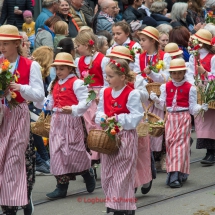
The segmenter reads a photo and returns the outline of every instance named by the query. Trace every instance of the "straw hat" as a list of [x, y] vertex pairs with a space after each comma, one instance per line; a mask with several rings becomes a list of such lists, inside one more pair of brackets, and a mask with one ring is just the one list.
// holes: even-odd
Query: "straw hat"
[[111, 51], [110, 53], [105, 56], [110, 57], [117, 57], [119, 58], [128, 60], [133, 61], [132, 56], [130, 53], [130, 50], [127, 48], [123, 46], [115, 46]]
[[62, 53], [58, 53], [55, 58], [54, 63], [51, 64], [52, 68], [53, 67], [57, 65], [65, 65], [73, 67], [77, 67], [74, 64], [74, 62], [73, 58], [71, 54], [64, 52], [60, 52]]
[[175, 43], [168, 43], [165, 47], [164, 51], [167, 53], [169, 53], [170, 56], [175, 56], [179, 55], [183, 53], [183, 51], [179, 49], [178, 45]]
[[194, 35], [191, 36], [195, 39], [197, 39], [201, 42], [206, 44], [211, 45], [212, 35], [208, 30], [204, 29], [202, 29], [198, 30]]
[[148, 26], [146, 27], [141, 31], [137, 33], [139, 34], [144, 34], [159, 42], [159, 31], [155, 28], [150, 26]]
[[182, 58], [176, 58], [178, 59], [174, 59], [170, 61], [170, 64], [169, 71], [176, 71], [187, 70], [185, 62]]
[[0, 40], [18, 40], [22, 39], [22, 35], [21, 37], [19, 34], [18, 28], [12, 25], [2, 25], [0, 28]]

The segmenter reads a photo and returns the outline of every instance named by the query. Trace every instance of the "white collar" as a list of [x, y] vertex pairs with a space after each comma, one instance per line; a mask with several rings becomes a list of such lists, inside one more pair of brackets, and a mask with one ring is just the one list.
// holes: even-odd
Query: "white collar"
[[172, 81], [174, 86], [178, 87], [181, 86], [187, 81], [186, 76], [185, 76], [183, 80], [181, 82], [177, 82], [173, 80]]
[[[130, 44], [131, 41], [129, 37], [127, 39], [121, 46], [124, 46]], [[119, 44], [118, 44], [115, 42], [114, 41], [113, 48], [115, 46], [119, 46]]]
[[64, 79], [62, 79], [58, 80], [58, 84], [60, 85], [64, 84], [67, 80], [75, 76], [75, 74], [70, 74]]
[[120, 95], [127, 85], [126, 84], [123, 88], [117, 91], [114, 91], [113, 88], [111, 94], [113, 98], [116, 98]]
[[200, 50], [199, 48], [199, 53], [202, 54], [208, 54], [209, 53], [208, 50], [204, 49], [206, 48], [201, 48]]

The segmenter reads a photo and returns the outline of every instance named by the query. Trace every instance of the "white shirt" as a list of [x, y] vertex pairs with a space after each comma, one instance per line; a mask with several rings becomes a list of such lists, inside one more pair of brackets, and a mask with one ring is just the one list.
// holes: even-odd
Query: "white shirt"
[[[171, 59], [171, 56], [167, 53], [165, 53], [164, 56], [163, 60], [165, 65], [165, 69], [164, 70], [160, 70], [159, 74], [152, 71], [151, 72], [148, 76], [155, 82], [164, 83], [168, 81], [170, 75], [168, 70], [169, 68], [170, 63]], [[140, 54], [136, 54], [135, 57], [134, 69], [133, 71], [137, 73], [141, 72], [140, 65], [140, 63], [139, 58]], [[153, 55], [149, 55], [147, 56], [151, 56]]]
[[[111, 46], [113, 47], [111, 47], [106, 51], [106, 55], [111, 53], [111, 50], [116, 46], [128, 46], [129, 45], [131, 41], [130, 38], [126, 38], [128, 39], [121, 45], [117, 44], [114, 40], [114, 44]], [[137, 49], [139, 49], [143, 50], [142, 49], [139, 43], [136, 42], [133, 46], [132, 48], [139, 50]], [[129, 65], [130, 69], [133, 70], [134, 68], [134, 62], [130, 62]]]
[[[44, 87], [41, 72], [41, 68], [39, 64], [35, 61], [33, 61], [30, 68], [30, 72], [29, 85], [21, 85], [20, 92], [21, 96], [26, 100], [28, 101], [39, 102], [43, 101], [45, 95], [44, 91]], [[15, 69], [16, 63], [17, 61], [13, 63], [10, 63], [11, 68], [10, 70], [11, 74]]]
[[142, 5], [140, 8], [137, 9], [144, 9], [146, 12], [147, 16], [151, 16], [151, 14], [150, 9], [143, 4]]
[[[104, 57], [101, 62], [101, 66], [103, 74], [104, 86], [108, 86], [108, 82], [106, 80], [106, 75], [105, 68], [108, 63], [109, 63], [110, 59], [106, 57]], [[80, 58], [76, 58], [75, 61], [75, 65], [77, 66], [76, 71], [77, 74], [80, 78], [80, 71], [78, 66]], [[90, 64], [91, 58], [91, 56], [86, 56], [84, 60], [85, 64], [88, 64], [86, 65]], [[93, 57], [93, 61], [96, 58], [99, 53], [100, 52], [96, 52]]]
[[[87, 87], [82, 84], [84, 84], [83, 80], [77, 79], [76, 81], [75, 79], [73, 86], [73, 90], [77, 98], [78, 102], [78, 104], [77, 105], [73, 105], [71, 106], [72, 110], [72, 116], [82, 116], [90, 106], [90, 103], [87, 104], [86, 99], [87, 101], [88, 95], [88, 89]], [[45, 98], [43, 102], [38, 103], [34, 103], [34, 104], [37, 108], [42, 109], [46, 101], [49, 100], [49, 102], [46, 109], [49, 110], [57, 111], [61, 112], [63, 110], [60, 108], [54, 107], [54, 103], [53, 94], [51, 93]], [[68, 79], [75, 76], [74, 74], [70, 74], [64, 79], [59, 80], [58, 83], [60, 85], [64, 84]], [[50, 92], [52, 84], [52, 81], [49, 86], [48, 91]]]
[[[189, 93], [189, 108], [185, 107], [181, 107], [177, 106], [177, 101], [176, 103], [177, 97], [177, 89], [176, 91], [173, 99], [172, 106], [170, 107], [166, 107], [166, 110], [169, 112], [187, 110], [189, 110], [190, 114], [195, 115], [200, 111], [201, 107], [201, 105], [197, 104], [197, 92], [195, 87], [193, 86], [191, 86]], [[159, 103], [155, 103], [155, 106], [160, 109], [163, 110], [166, 105], [166, 84], [162, 84], [160, 88], [161, 92], [161, 94], [159, 98], [160, 102]], [[187, 81], [186, 78], [180, 82], [177, 82], [173, 81], [173, 84], [177, 87], [178, 87], [184, 84], [185, 81]], [[173, 109], [174, 107], [174, 111]]]
[[146, 87], [147, 83], [141, 75], [138, 75], [137, 74], [136, 79], [134, 83], [134, 88], [139, 91], [140, 95], [140, 98], [142, 103], [146, 102], [149, 98], [148, 90], [147, 92], [145, 85]]
[[[138, 91], [136, 90], [132, 90], [129, 95], [128, 98], [128, 100], [126, 106], [130, 112], [129, 114], [125, 113], [119, 114], [118, 116], [118, 120], [119, 122], [122, 126], [124, 130], [130, 130], [135, 129], [141, 120], [143, 116], [144, 112], [140, 99], [140, 95]], [[104, 92], [105, 88], [102, 88], [100, 92], [100, 96], [99, 103], [97, 109], [96, 115], [95, 122], [100, 125], [101, 119], [105, 114], [104, 111]], [[117, 91], [112, 90], [112, 92], [111, 93], [113, 98], [116, 98], [121, 94], [125, 87], [124, 86], [121, 90]]]

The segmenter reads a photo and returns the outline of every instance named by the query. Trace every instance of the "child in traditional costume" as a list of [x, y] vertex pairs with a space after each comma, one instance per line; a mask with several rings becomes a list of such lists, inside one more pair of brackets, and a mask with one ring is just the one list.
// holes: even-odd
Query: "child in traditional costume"
[[197, 93], [196, 88], [189, 83], [186, 79], [185, 73], [187, 68], [183, 59], [173, 59], [170, 63], [170, 69], [169, 67], [170, 75], [172, 80], [160, 86], [161, 94], [159, 99], [154, 92], [151, 92], [150, 97], [155, 103], [156, 107], [162, 110], [166, 107], [167, 115], [167, 120], [165, 126], [166, 155], [166, 166], [168, 175], [166, 184], [173, 188], [180, 188], [187, 179], [190, 172], [190, 146], [191, 124], [191, 119], [190, 114], [194, 115], [198, 114], [201, 109], [207, 112], [208, 108], [208, 104], [198, 105], [197, 102]]
[[100, 97], [95, 120], [98, 125], [106, 118], [107, 122], [109, 118], [116, 117], [124, 129], [118, 133], [121, 143], [118, 153], [109, 155], [102, 154], [102, 160], [101, 179], [103, 189], [107, 200], [106, 202], [107, 212], [114, 212], [114, 215], [125, 214], [135, 214], [136, 207], [134, 193], [135, 178], [134, 177], [136, 170], [136, 165], [138, 153], [138, 139], [136, 131], [136, 127], [142, 119], [144, 111], [141, 104], [140, 95], [138, 91], [131, 88], [126, 84], [131, 78], [130, 70], [127, 61], [121, 59], [111, 60], [109, 64], [106, 67], [107, 80], [110, 86], [107, 88], [103, 88], [100, 92]]
[[0, 101], [3, 105], [3, 109], [4, 117], [1, 125], [0, 126], [0, 148], [1, 146], [0, 155], [0, 204], [5, 215], [15, 215], [19, 206], [23, 206], [28, 204], [25, 154], [29, 142], [30, 126], [30, 116], [27, 101], [41, 102], [44, 98], [44, 92], [42, 78], [39, 64], [21, 56], [21, 37], [17, 28], [11, 25], [4, 25], [0, 27], [0, 51], [9, 62], [10, 64], [10, 72], [17, 77], [16, 81], [10, 84], [10, 90], [15, 91], [16, 95], [15, 101], [19, 103], [19, 105], [10, 109], [8, 106], [8, 102], [4, 98], [8, 92], [1, 96]]
[[72, 55], [62, 52], [57, 54], [53, 64], [52, 64], [56, 69], [56, 77], [49, 87], [50, 94], [48, 96], [42, 104], [35, 103], [35, 107], [42, 108], [45, 101], [47, 110], [52, 110], [55, 112], [52, 116], [50, 127], [50, 136], [49, 140], [50, 150], [50, 172], [57, 178], [57, 187], [53, 192], [46, 194], [47, 198], [52, 199], [62, 198], [66, 196], [69, 183], [70, 180], [75, 180], [75, 175], [81, 175], [85, 179], [87, 191], [90, 193], [94, 191], [95, 187], [95, 180], [93, 170], [89, 167], [91, 167], [90, 155], [87, 153], [84, 142], [84, 135], [83, 126], [81, 121], [81, 117], [89, 107], [86, 100], [88, 96], [88, 91], [83, 81], [77, 78], [75, 72], [75, 67], [73, 60]]

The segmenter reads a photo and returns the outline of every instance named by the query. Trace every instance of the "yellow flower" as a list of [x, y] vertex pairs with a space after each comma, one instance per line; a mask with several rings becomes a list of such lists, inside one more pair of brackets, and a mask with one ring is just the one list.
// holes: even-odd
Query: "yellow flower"
[[14, 92], [10, 92], [11, 94], [11, 98], [15, 99], [17, 96], [18, 95]]
[[14, 74], [15, 82], [18, 82], [18, 78], [16, 74], [15, 76]]

